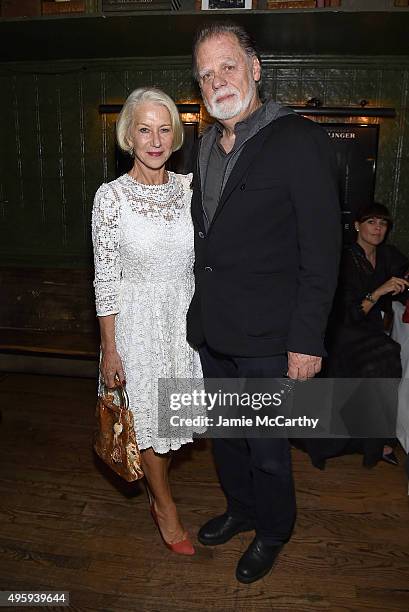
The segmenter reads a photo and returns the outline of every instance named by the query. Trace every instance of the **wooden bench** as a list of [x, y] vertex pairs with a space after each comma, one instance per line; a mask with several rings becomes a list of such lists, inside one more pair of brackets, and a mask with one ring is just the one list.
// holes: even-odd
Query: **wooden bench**
[[97, 320], [95, 315], [94, 296], [92, 283], [93, 274], [91, 269], [81, 270], [45, 268], [4, 268], [0, 269], [0, 352], [6, 354], [18, 354], [46, 356], [60, 356], [82, 359], [97, 360], [99, 347], [99, 337]]

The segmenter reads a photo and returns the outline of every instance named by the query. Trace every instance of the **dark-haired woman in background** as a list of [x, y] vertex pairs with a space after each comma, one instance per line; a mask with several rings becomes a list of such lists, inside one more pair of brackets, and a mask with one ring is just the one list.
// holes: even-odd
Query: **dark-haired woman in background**
[[[338, 287], [328, 333], [328, 358], [326, 375], [333, 378], [400, 379], [402, 374], [400, 355], [400, 345], [389, 337], [384, 330], [383, 313], [392, 313], [392, 297], [401, 295], [407, 290], [409, 283], [405, 277], [408, 271], [409, 261], [396, 247], [383, 243], [393, 224], [388, 208], [380, 204], [373, 204], [358, 215], [355, 222], [356, 242], [346, 247], [343, 254]], [[370, 467], [382, 459], [390, 463], [398, 464], [393, 449], [394, 440], [367, 437], [308, 441], [306, 449], [316, 467], [324, 467], [326, 458], [355, 452], [362, 453], [364, 465]], [[387, 410], [382, 402], [382, 388], [372, 384], [365, 384], [361, 400], [352, 397], [347, 406], [346, 421], [353, 415], [353, 421], [361, 420], [360, 426], [365, 423], [366, 415], [382, 417], [382, 410]], [[387, 404], [393, 405], [394, 399], [389, 395]], [[370, 425], [368, 420], [368, 435], [370, 435]]]

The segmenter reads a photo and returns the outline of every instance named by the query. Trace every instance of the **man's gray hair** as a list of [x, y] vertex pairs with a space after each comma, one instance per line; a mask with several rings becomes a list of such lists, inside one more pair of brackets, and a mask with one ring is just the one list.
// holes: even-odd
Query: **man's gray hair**
[[215, 22], [202, 26], [196, 33], [193, 45], [193, 75], [197, 81], [199, 78], [197, 66], [197, 54], [200, 44], [209, 39], [224, 34], [231, 34], [236, 37], [240, 46], [249, 58], [257, 57], [261, 65], [260, 54], [252, 37], [243, 27], [233, 22]]

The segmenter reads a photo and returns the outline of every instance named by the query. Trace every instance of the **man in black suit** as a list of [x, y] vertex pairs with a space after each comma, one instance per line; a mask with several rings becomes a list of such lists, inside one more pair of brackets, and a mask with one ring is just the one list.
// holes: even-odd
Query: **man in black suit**
[[[198, 32], [194, 48], [194, 69], [208, 113], [217, 120], [201, 138], [193, 187], [192, 212], [195, 234], [195, 267], [196, 289], [188, 314], [188, 340], [199, 348], [205, 378], [275, 378], [288, 374], [290, 379], [307, 380], [320, 371], [325, 329], [336, 284], [340, 242], [340, 218], [333, 155], [328, 136], [319, 126], [270, 101], [261, 103], [257, 86], [261, 73], [260, 59], [249, 35], [240, 27], [233, 24], [212, 24]], [[249, 437], [245, 439], [213, 439], [213, 450], [221, 484], [227, 499], [227, 512], [205, 523], [197, 537], [203, 545], [221, 545], [238, 533], [255, 529], [256, 535], [237, 565], [236, 576], [239, 581], [249, 583], [259, 579], [270, 570], [281, 548], [291, 535], [296, 509], [288, 439]]]

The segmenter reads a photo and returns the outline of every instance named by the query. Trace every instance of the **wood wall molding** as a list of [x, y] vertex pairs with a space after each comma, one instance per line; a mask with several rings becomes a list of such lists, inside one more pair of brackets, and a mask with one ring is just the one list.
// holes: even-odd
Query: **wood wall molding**
[[[21, 74], [30, 74], [47, 75], [76, 73], [83, 74], [105, 70], [116, 71], [133, 70], [137, 69], [144, 70], [148, 68], [155, 70], [183, 69], [190, 70], [192, 65], [192, 59], [190, 55], [171, 56], [131, 57], [125, 58], [121, 57], [101, 58], [81, 60], [65, 59], [50, 59], [39, 62], [26, 60], [20, 61], [0, 62], [0, 75]], [[283, 54], [261, 53], [262, 63], [264, 68], [289, 65], [323, 67], [331, 67], [335, 65], [340, 67], [355, 66], [383, 69], [398, 69], [404, 67], [409, 67], [409, 45], [407, 55], [355, 55], [345, 54], [341, 55], [327, 54]]]

